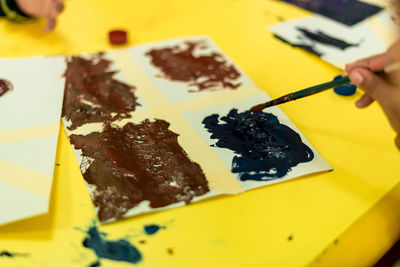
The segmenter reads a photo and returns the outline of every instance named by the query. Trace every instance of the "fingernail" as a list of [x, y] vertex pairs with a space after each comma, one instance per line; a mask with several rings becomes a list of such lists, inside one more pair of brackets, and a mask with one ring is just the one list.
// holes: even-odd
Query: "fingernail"
[[64, 4], [62, 3], [57, 3], [56, 8], [56, 9], [60, 14], [64, 9]]
[[362, 75], [357, 72], [354, 72], [350, 74], [350, 79], [354, 84], [358, 85], [362, 83], [363, 82], [363, 78]]

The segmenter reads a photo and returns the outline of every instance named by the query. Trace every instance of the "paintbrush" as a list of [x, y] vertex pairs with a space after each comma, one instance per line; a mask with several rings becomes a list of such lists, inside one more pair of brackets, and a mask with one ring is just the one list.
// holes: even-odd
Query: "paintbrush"
[[[288, 94], [273, 100], [254, 106], [250, 109], [252, 113], [256, 113], [260, 112], [265, 108], [281, 104], [298, 99], [319, 93], [332, 88], [342, 86], [350, 83], [350, 79], [347, 77], [342, 77], [333, 81], [314, 86]], [[398, 62], [390, 65], [381, 71], [373, 72], [377, 75], [382, 75], [400, 69], [400, 63]]]
[[252, 113], [256, 113], [260, 112], [265, 108], [281, 104], [308, 96], [319, 93], [332, 88], [348, 84], [350, 83], [349, 77], [341, 77], [341, 78], [325, 83], [314, 86], [294, 92], [287, 94], [283, 96], [267, 102], [254, 106], [250, 109]]

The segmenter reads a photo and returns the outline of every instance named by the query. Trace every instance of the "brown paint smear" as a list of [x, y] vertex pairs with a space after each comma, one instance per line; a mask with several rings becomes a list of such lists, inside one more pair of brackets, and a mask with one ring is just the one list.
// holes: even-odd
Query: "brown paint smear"
[[66, 79], [63, 109], [63, 117], [71, 121], [71, 125], [68, 127], [71, 131], [84, 124], [92, 122], [103, 122], [109, 120], [113, 120], [130, 117], [129, 113], [135, 110], [137, 104], [137, 99], [134, 93], [134, 87], [113, 79], [116, 72], [110, 70], [111, 61], [104, 58], [102, 54], [97, 54], [88, 59], [81, 57], [73, 57], [67, 58], [67, 69], [64, 75]]
[[13, 90], [13, 86], [11, 82], [7, 80], [3, 79], [0, 79], [0, 97], [1, 97], [7, 93], [11, 92]]
[[191, 92], [229, 88], [234, 89], [240, 86], [242, 83], [234, 83], [241, 75], [235, 68], [233, 65], [228, 64], [222, 55], [213, 51], [207, 55], [195, 56], [194, 53], [208, 48], [204, 41], [193, 42], [185, 42], [185, 48], [178, 46], [168, 47], [157, 49], [153, 49], [146, 53], [147, 56], [151, 57], [151, 63], [155, 66], [162, 72], [161, 77], [170, 80], [190, 83], [188, 85], [197, 87], [197, 90], [192, 90]]
[[162, 120], [152, 122], [146, 120], [139, 124], [128, 123], [123, 128], [115, 128], [106, 123], [104, 131], [100, 133], [96, 132], [86, 136], [76, 135], [70, 136], [71, 143], [78, 149], [82, 149], [83, 160], [81, 166], [82, 173], [87, 183], [96, 186], [91, 199], [99, 209], [98, 216], [102, 222], [115, 218], [120, 218], [130, 209], [147, 200], [151, 208], [158, 208], [182, 201], [188, 203], [196, 196], [201, 196], [209, 191], [208, 183], [200, 165], [190, 160], [178, 142], [178, 134], [169, 130], [169, 123]]
[[112, 77], [117, 73], [109, 70], [112, 63], [104, 58], [100, 53], [88, 59], [80, 57], [72, 57], [67, 59], [66, 79], [63, 115], [71, 121], [70, 130], [91, 122], [101, 122], [105, 125], [103, 132], [94, 132], [87, 135], [71, 135], [70, 140], [76, 149], [81, 150], [83, 159], [80, 167], [85, 180], [93, 189], [91, 195], [93, 203], [99, 209], [98, 216], [101, 222], [122, 217], [128, 211], [144, 201], [148, 201], [151, 208], [158, 208], [182, 201], [188, 203], [196, 196], [200, 196], [209, 192], [208, 182], [200, 166], [190, 160], [178, 142], [178, 134], [169, 130], [169, 123], [162, 120], [156, 120], [152, 122], [146, 120], [138, 124], [129, 123], [121, 128], [111, 126], [112, 121], [123, 118], [130, 117], [130, 112], [134, 111], [138, 104], [132, 86], [117, 81]]

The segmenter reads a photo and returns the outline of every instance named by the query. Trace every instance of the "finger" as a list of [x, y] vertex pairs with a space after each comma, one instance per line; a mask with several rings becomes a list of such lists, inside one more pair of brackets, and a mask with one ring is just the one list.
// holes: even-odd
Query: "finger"
[[363, 68], [357, 68], [349, 73], [349, 77], [351, 81], [373, 98], [379, 101], [386, 101], [389, 96], [395, 88], [385, 80], [382, 77], [378, 76]]
[[51, 31], [55, 28], [57, 21], [56, 19], [57, 17], [64, 7], [63, 8], [62, 0], [61, 1], [61, 2], [58, 0], [51, 0], [52, 2], [52, 6], [50, 10], [48, 12], [46, 16], [47, 22], [47, 24], [45, 28], [45, 32], [47, 33]]
[[346, 65], [345, 69], [345, 73], [348, 73], [354, 69], [359, 67], [369, 69], [373, 71], [377, 71], [382, 70], [386, 67], [391, 65], [398, 61], [400, 61], [400, 55], [398, 51], [400, 51], [400, 41], [396, 41], [386, 52], [368, 57]]
[[370, 70], [376, 71], [383, 70], [384, 68], [393, 64], [398, 60], [397, 50], [393, 48], [393, 46], [389, 48], [387, 52], [371, 59], [368, 66]]
[[47, 33], [48, 33], [53, 30], [56, 25], [56, 19], [54, 18], [50, 18], [52, 19], [48, 19], [47, 24], [44, 30], [46, 34]]
[[55, 17], [59, 15], [64, 9], [64, 5], [62, 0], [51, 0], [51, 8], [49, 9], [48, 16], [51, 17]]
[[367, 107], [375, 101], [375, 99], [370, 96], [369, 95], [365, 93], [365, 94], [360, 97], [356, 102], [355, 104], [357, 108], [363, 108]]
[[62, 12], [64, 10], [65, 6], [63, 2], [63, 0], [55, 0], [55, 3], [54, 4], [55, 8], [54, 9], [56, 10], [58, 14]]
[[356, 68], [362, 68], [369, 69], [373, 71], [375, 71], [382, 70], [390, 59], [386, 52], [381, 54], [379, 54], [366, 58], [362, 59], [350, 64], [347, 64], [345, 68], [345, 72], [349, 73], [350, 72]]

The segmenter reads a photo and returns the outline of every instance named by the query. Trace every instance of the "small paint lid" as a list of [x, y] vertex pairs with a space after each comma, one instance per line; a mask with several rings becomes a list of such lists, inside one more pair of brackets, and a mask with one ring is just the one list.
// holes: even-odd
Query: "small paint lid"
[[127, 32], [124, 30], [116, 29], [118, 30], [111, 30], [108, 34], [109, 38], [109, 42], [114, 45], [122, 45], [127, 43]]
[[[350, 96], [354, 94], [355, 94], [357, 86], [349, 84], [348, 85], [344, 85], [337, 87], [334, 88], [334, 92], [339, 95], [344, 96]], [[334, 80], [336, 80], [342, 78], [342, 77], [343, 76], [339, 75], [334, 78]]]

